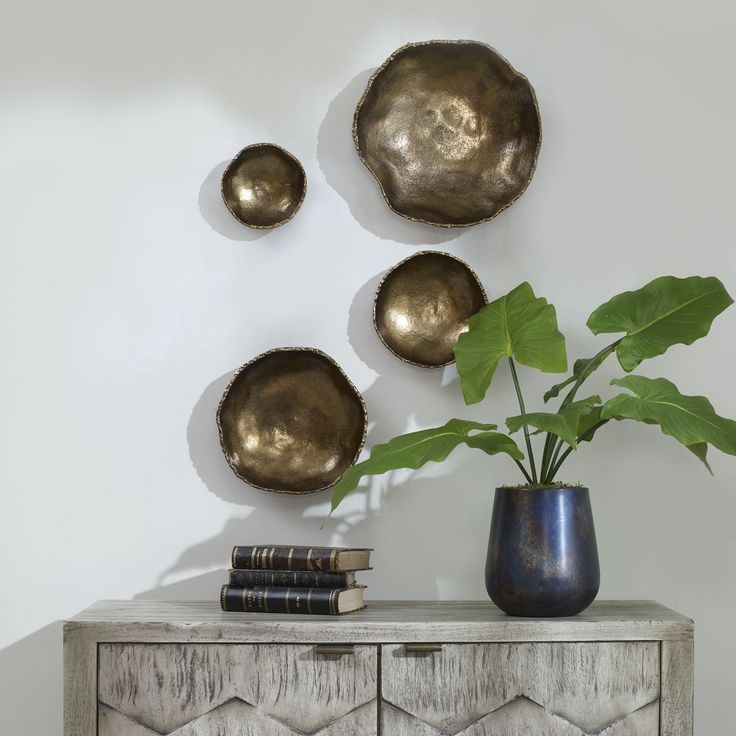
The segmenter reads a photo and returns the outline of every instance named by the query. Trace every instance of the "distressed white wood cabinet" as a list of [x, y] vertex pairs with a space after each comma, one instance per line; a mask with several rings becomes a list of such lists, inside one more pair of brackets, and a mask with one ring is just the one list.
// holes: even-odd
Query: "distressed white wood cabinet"
[[364, 611], [344, 617], [329, 617], [223, 613], [215, 602], [106, 601], [98, 603], [65, 623], [65, 736], [291, 736], [311, 734], [322, 736], [439, 736], [691, 736], [692, 730], [693, 660], [693, 621], [656, 603], [644, 601], [598, 601], [578, 617], [563, 619], [515, 619], [503, 615], [488, 602], [372, 602]]

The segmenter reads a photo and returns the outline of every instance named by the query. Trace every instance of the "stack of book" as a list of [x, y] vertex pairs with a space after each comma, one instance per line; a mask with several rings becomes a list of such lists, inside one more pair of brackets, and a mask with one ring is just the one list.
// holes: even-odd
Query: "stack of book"
[[369, 570], [371, 549], [272, 545], [251, 545], [233, 547], [228, 583], [221, 590], [221, 606], [224, 611], [336, 615], [353, 612], [366, 607], [363, 597], [365, 586], [356, 584], [356, 571]]

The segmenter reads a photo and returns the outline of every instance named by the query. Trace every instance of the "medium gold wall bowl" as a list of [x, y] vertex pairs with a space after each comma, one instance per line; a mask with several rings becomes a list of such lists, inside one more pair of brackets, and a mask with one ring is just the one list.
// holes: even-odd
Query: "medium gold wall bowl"
[[240, 151], [230, 163], [223, 174], [221, 188], [223, 199], [231, 214], [244, 225], [258, 229], [270, 229], [285, 224], [296, 214], [304, 199], [306, 192], [306, 173], [297, 158], [276, 144], [259, 143], [248, 146]]
[[377, 180], [387, 203], [395, 212], [409, 219], [443, 227], [470, 226], [490, 219], [509, 206], [524, 192], [534, 173], [541, 141], [541, 124], [535, 95], [530, 83], [490, 46], [476, 41], [429, 41], [407, 44], [395, 52], [373, 74], [355, 112], [353, 133], [358, 155]]
[[447, 253], [424, 251], [403, 260], [388, 272], [379, 285], [374, 300], [373, 321], [379, 337], [389, 350], [403, 361], [423, 367], [438, 367], [454, 362], [453, 348], [460, 334], [467, 330], [467, 320], [487, 303], [486, 293], [478, 277], [465, 262]]
[[291, 347], [271, 350], [256, 357], [237, 371], [224, 393], [217, 412], [217, 421], [222, 449], [229, 464], [237, 476], [250, 485], [263, 490], [295, 494], [312, 493], [334, 485], [348, 467], [356, 461], [365, 441], [367, 426], [367, 411], [361, 395], [339, 366], [330, 356], [316, 349]]

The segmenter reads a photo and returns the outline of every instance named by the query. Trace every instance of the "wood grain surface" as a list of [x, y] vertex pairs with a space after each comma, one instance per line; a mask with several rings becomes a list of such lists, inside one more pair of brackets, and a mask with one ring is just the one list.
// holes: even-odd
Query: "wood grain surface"
[[[443, 733], [461, 733], [482, 720], [489, 725], [510, 719], [534, 718], [539, 726], [551, 716], [578, 729], [575, 733], [598, 733], [650, 704], [656, 705], [653, 712], [657, 713], [660, 688], [659, 644], [652, 642], [627, 642], [599, 643], [580, 643], [475, 644], [445, 645], [441, 652], [429, 654], [407, 654], [402, 645], [383, 645], [381, 693], [383, 700]], [[526, 703], [522, 706], [507, 707], [515, 703]], [[497, 711], [493, 718], [483, 718]]]
[[[357, 646], [351, 655], [316, 655], [313, 645], [256, 645], [104, 643], [99, 646], [99, 699], [109, 735], [128, 734], [122, 724], [131, 723], [131, 736], [137, 736], [136, 728], [140, 726], [160, 734], [180, 734], [188, 736], [214, 733], [318, 733], [344, 719], [365, 721], [367, 713], [372, 712], [372, 723], [375, 731], [377, 684], [377, 650], [375, 646]], [[372, 708], [357, 713], [359, 707], [373, 702]]]

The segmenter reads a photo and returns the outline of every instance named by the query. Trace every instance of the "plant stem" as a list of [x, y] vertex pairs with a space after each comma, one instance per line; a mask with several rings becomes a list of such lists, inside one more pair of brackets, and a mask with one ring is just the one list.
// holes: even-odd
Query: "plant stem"
[[525, 477], [527, 481], [531, 484], [533, 483], [532, 477], [531, 477], [522, 463], [518, 460], [514, 458], [514, 461]]
[[569, 446], [562, 455], [559, 460], [551, 469], [549, 475], [549, 482], [551, 483], [561, 466], [572, 451], [574, 447]]
[[[559, 441], [554, 445], [554, 450], [551, 454], [549, 462], [548, 470], [548, 474], [553, 476], [552, 470], [555, 466], [560, 452], [563, 444], [563, 442], [560, 438]], [[548, 482], [552, 482], [553, 477], [547, 479]]]
[[[560, 409], [564, 408], [572, 402], [577, 392], [582, 384], [592, 372], [588, 373], [587, 374], [584, 368], [568, 393], [560, 404]], [[589, 364], [594, 364], [599, 358], [606, 357], [614, 351], [616, 347], [621, 341], [620, 339], [607, 346], [597, 353], [594, 357], [590, 359]]]
[[[546, 481], [551, 483], [564, 462], [574, 448], [570, 445], [555, 463], [554, 461]], [[578, 443], [590, 437], [595, 431], [611, 420], [605, 419], [597, 423], [586, 432], [578, 437], [576, 441]], [[562, 441], [558, 447], [558, 451], [562, 444]]]
[[[524, 429], [525, 440], [531, 471], [531, 482], [536, 484], [538, 480], [537, 475], [533, 451], [530, 438], [529, 428], [525, 424]], [[526, 414], [525, 407], [520, 385], [513, 358], [509, 357], [508, 359], [520, 409], [522, 415]]]
[[540, 472], [541, 476], [541, 482], [544, 483], [548, 482], [548, 474], [551, 457], [551, 450], [556, 436], [551, 433], [547, 433], [543, 450], [541, 470]]
[[[561, 459], [559, 464], [555, 467], [555, 463], [563, 442], [551, 433], [547, 433], [543, 452], [541, 472], [543, 483], [548, 483], [552, 481], [562, 462], [569, 453], [568, 451]], [[584, 368], [570, 390], [561, 403], [559, 409], [563, 409], [571, 403], [582, 384], [593, 371], [587, 372]], [[588, 361], [588, 364], [594, 364], [598, 359], [606, 357], [613, 352], [622, 339], [619, 339], [604, 348]]]

